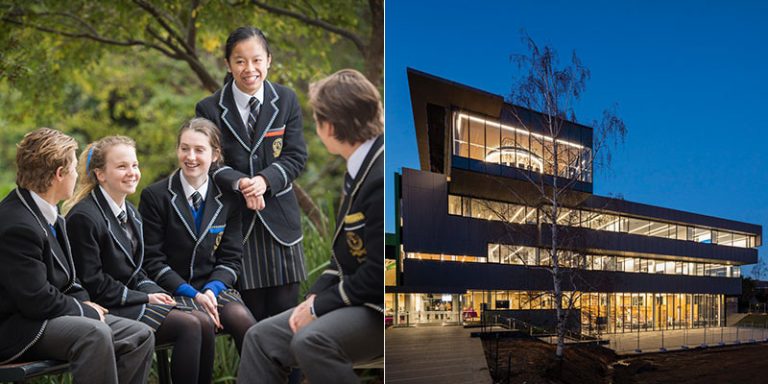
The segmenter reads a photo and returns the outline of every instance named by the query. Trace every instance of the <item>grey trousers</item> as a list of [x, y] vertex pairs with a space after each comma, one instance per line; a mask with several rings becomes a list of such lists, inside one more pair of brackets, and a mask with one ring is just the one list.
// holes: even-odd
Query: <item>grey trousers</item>
[[237, 384], [264, 383], [286, 383], [290, 367], [299, 366], [310, 383], [358, 383], [359, 379], [353, 370], [353, 363], [370, 361], [383, 355], [384, 349], [384, 327], [381, 313], [366, 307], [356, 306], [341, 308], [327, 313], [315, 320], [294, 335], [289, 327], [288, 320], [292, 312], [293, 308], [265, 320], [252, 327], [245, 336], [237, 380]]
[[45, 330], [39, 340], [24, 354], [24, 358], [65, 360], [69, 362], [74, 382], [80, 384], [98, 383], [102, 384], [138, 384], [147, 382], [154, 349], [154, 336], [151, 328], [139, 322], [107, 314], [104, 322], [83, 317], [65, 316], [49, 320]]

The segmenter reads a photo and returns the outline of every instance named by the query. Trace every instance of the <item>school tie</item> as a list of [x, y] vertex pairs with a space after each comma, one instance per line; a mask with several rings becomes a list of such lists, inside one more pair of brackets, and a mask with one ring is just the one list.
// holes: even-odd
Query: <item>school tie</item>
[[251, 136], [255, 136], [256, 126], [256, 120], [260, 111], [261, 102], [255, 97], [251, 97], [248, 103], [249, 108], [248, 125], [248, 131]]
[[123, 210], [121, 210], [117, 217], [119, 223], [122, 228], [127, 231], [127, 213]]
[[59, 238], [57, 236], [57, 232], [54, 226], [54, 225], [49, 223], [49, 226], [55, 238]]
[[127, 225], [127, 215], [126, 211], [122, 210], [117, 216], [118, 222], [130, 241], [131, 249], [129, 250], [132, 256], [137, 248], [138, 244], [138, 240], [135, 235], [132, 228]]
[[191, 196], [193, 209], [197, 212], [200, 208], [202, 202], [202, 198], [201, 194], [197, 191], [195, 191]]
[[346, 195], [350, 195], [354, 180], [348, 172], [345, 173], [344, 182], [344, 194]]

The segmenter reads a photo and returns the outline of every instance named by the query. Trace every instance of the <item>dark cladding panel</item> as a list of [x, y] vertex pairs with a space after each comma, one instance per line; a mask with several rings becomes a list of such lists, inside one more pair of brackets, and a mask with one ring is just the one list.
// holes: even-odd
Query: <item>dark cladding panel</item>
[[[520, 290], [543, 291], [552, 290], [552, 278], [547, 270], [522, 266], [479, 263], [440, 262], [424, 260], [405, 259], [404, 266], [407, 276], [406, 285], [437, 287], [435, 292], [440, 292], [440, 287], [449, 287], [467, 290]], [[736, 295], [741, 294], [741, 280], [737, 278], [710, 277], [598, 271], [583, 271], [578, 271], [580, 277], [571, 280], [569, 272], [564, 274], [563, 282], [576, 281], [580, 286], [572, 287], [562, 286], [565, 291], [574, 290], [588, 292], [698, 293]]]
[[445, 173], [444, 167], [445, 159], [445, 143], [447, 130], [446, 125], [446, 108], [438, 105], [427, 104], [427, 123], [428, 129], [427, 134], [429, 143], [430, 165], [430, 171], [437, 173]]
[[402, 182], [403, 219], [402, 242], [406, 252], [422, 252], [426, 253], [486, 257], [488, 244], [498, 242], [502, 239], [516, 244], [534, 246], [536, 235], [535, 226], [531, 225], [510, 224], [506, 226], [496, 222], [449, 215], [447, 212], [448, 208], [447, 193], [448, 184], [446, 175], [403, 169]]
[[434, 253], [436, 249], [450, 249], [455, 254], [462, 254], [469, 255], [477, 253], [476, 245], [470, 239], [470, 234], [466, 231], [458, 231], [451, 233], [450, 228], [456, 226], [447, 215], [447, 181], [445, 175], [423, 172], [417, 172], [404, 168], [402, 177], [403, 209], [402, 215], [403, 219], [403, 244], [406, 252], [423, 252]]

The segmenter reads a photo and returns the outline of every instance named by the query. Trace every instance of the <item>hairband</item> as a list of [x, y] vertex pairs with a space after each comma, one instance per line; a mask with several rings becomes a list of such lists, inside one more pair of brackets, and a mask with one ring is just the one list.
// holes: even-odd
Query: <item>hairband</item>
[[87, 158], [85, 168], [86, 172], [86, 176], [89, 172], [89, 166], [93, 152], [93, 145], [92, 145], [89, 150]]

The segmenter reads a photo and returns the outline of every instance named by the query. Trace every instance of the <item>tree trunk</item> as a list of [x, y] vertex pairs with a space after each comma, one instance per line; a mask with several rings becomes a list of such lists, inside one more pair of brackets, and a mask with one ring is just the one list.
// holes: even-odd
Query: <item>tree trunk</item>
[[368, 45], [365, 54], [365, 75], [372, 83], [381, 87], [383, 84], [383, 80], [384, 36], [384, 15], [383, 0], [369, 0], [369, 4], [371, 12], [371, 32]]

